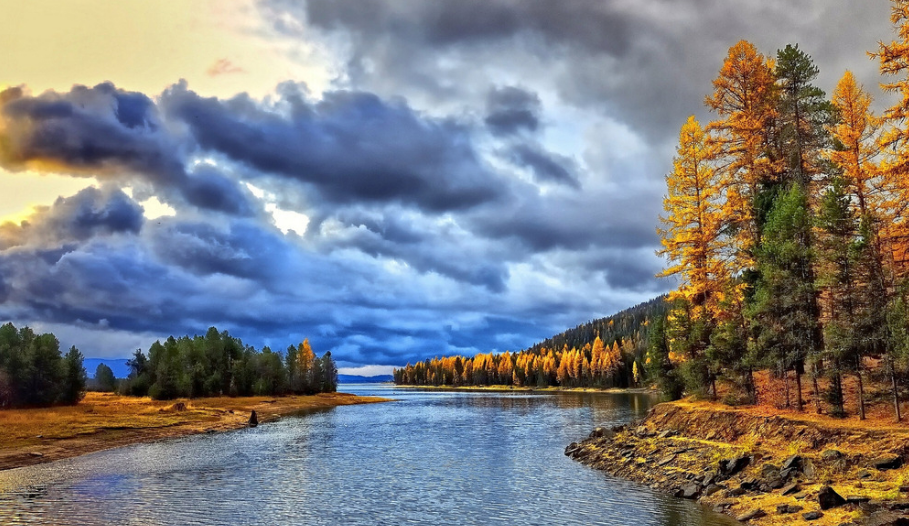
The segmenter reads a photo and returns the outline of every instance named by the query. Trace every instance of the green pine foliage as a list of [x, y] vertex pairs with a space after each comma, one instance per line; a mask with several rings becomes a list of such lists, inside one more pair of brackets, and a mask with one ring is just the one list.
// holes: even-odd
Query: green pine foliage
[[314, 356], [307, 341], [298, 348], [291, 345], [285, 353], [276, 353], [266, 346], [260, 351], [231, 336], [227, 331], [220, 332], [214, 327], [210, 327], [204, 336], [169, 337], [163, 343], [156, 341], [149, 348], [147, 354], [137, 349], [128, 363], [130, 370], [128, 377], [120, 382], [119, 390], [122, 394], [134, 396], [149, 396], [155, 399], [171, 399], [184, 397], [233, 396], [307, 394], [337, 391], [337, 369], [329, 351], [320, 358]]
[[36, 334], [28, 327], [17, 329], [11, 322], [0, 327], [0, 407], [45, 406], [60, 404], [75, 404], [84, 397], [86, 385], [86, 375], [83, 365], [83, 358], [78, 349], [72, 347], [65, 356], [61, 354], [59, 342], [53, 334]]

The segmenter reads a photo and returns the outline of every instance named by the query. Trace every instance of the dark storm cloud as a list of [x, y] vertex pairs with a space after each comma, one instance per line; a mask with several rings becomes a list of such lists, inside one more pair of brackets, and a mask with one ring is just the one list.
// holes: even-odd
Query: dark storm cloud
[[51, 245], [76, 241], [83, 241], [93, 237], [121, 233], [138, 233], [142, 226], [144, 220], [142, 208], [119, 189], [112, 187], [97, 188], [89, 187], [70, 197], [59, 197], [51, 207], [41, 208], [28, 220], [19, 224], [7, 223], [0, 225], [0, 250], [14, 246], [29, 244]]
[[350, 234], [336, 240], [322, 241], [323, 250], [335, 250], [341, 248], [352, 248], [374, 257], [403, 261], [421, 273], [433, 273], [450, 278], [460, 283], [482, 287], [493, 293], [505, 292], [508, 273], [506, 263], [507, 251], [486, 244], [472, 235], [454, 232], [444, 228], [437, 228], [419, 223], [420, 218], [403, 219], [401, 211], [389, 210], [380, 215], [363, 213], [355, 210], [338, 213], [335, 219], [352, 229]]
[[276, 277], [282, 273], [280, 269], [287, 266], [290, 248], [272, 232], [268, 232], [253, 223], [242, 221], [233, 222], [226, 227], [194, 222], [165, 221], [151, 235], [151, 242], [156, 254], [162, 261], [199, 275], [222, 274], [255, 280], [264, 286], [271, 286]]
[[690, 113], [707, 114], [701, 103], [722, 63], [726, 50], [739, 39], [749, 39], [770, 56], [789, 43], [798, 43], [821, 64], [823, 86], [829, 91], [844, 69], [851, 68], [871, 88], [877, 83], [876, 68], [864, 55], [882, 39], [887, 39], [888, 2], [860, 2], [812, 0], [795, 5], [785, 0], [678, 0], [673, 2], [629, 0], [537, 0], [471, 0], [459, 2], [413, 1], [404, 5], [393, 0], [263, 0], [261, 9], [279, 33], [300, 35], [312, 28], [345, 35], [350, 43], [347, 72], [357, 85], [409, 90], [416, 86], [444, 98], [465, 95], [493, 71], [554, 86], [565, 101], [620, 119], [641, 134], [655, 140], [669, 140]]
[[539, 126], [539, 114], [541, 110], [541, 103], [539, 97], [534, 93], [513, 86], [493, 87], [487, 95], [486, 107], [487, 115], [484, 120], [487, 126], [493, 134], [501, 136], [510, 135], [522, 131], [536, 131]]
[[539, 182], [552, 182], [577, 188], [581, 187], [578, 181], [571, 171], [574, 167], [574, 162], [566, 157], [544, 151], [539, 146], [528, 143], [521, 143], [512, 148], [511, 153], [513, 161], [519, 165], [530, 169]]
[[581, 251], [598, 247], [609, 247], [627, 249], [658, 246], [659, 242], [653, 222], [656, 212], [649, 203], [639, 203], [634, 198], [612, 197], [599, 201], [595, 195], [567, 195], [542, 198], [529, 195], [508, 209], [473, 215], [469, 219], [470, 227], [479, 235], [501, 240], [514, 240], [532, 253], [540, 253], [558, 249]]
[[370, 93], [339, 91], [325, 93], [319, 101], [310, 102], [297, 98], [286, 101], [291, 110], [283, 113], [256, 103], [244, 95], [226, 101], [198, 96], [180, 83], [163, 94], [162, 103], [169, 118], [185, 122], [202, 148], [220, 153], [235, 161], [265, 172], [282, 175], [310, 185], [324, 198], [336, 203], [395, 202], [437, 212], [469, 208], [499, 198], [504, 190], [501, 180], [483, 165], [473, 148], [469, 130], [453, 121], [424, 118], [403, 102], [387, 102]]
[[11, 170], [32, 169], [40, 171], [62, 171], [71, 174], [125, 182], [140, 180], [150, 183], [162, 197], [179, 196], [187, 202], [200, 208], [234, 214], [250, 212], [240, 192], [230, 181], [207, 173], [197, 177], [187, 173], [184, 157], [192, 145], [168, 132], [162, 123], [154, 102], [144, 94], [117, 89], [113, 84], [104, 83], [91, 88], [75, 85], [69, 93], [46, 92], [38, 96], [31, 96], [21, 88], [10, 88], [0, 94], [0, 166]]

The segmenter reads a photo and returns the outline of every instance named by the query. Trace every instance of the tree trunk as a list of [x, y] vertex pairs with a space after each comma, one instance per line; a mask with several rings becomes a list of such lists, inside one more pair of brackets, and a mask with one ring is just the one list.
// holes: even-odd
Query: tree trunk
[[784, 385], [785, 399], [785, 408], [790, 408], [791, 404], [790, 399], [789, 380], [788, 369], [784, 369], [783, 372]]
[[814, 399], [816, 408], [816, 413], [821, 414], [822, 410], [821, 401], [821, 397], [817, 378], [818, 376], [818, 371], [817, 364], [813, 362], [812, 369], [812, 379], [814, 395]]
[[859, 410], [859, 419], [864, 421], [865, 417], [865, 411], [864, 396], [863, 381], [862, 377], [861, 368], [859, 367], [856, 372], [858, 383], [858, 392], [859, 402], [858, 406]]
[[801, 375], [797, 369], [795, 372], [796, 379], [797, 401], [797, 410], [802, 413], [803, 410], [802, 388], [801, 381]]
[[890, 374], [891, 378], [893, 399], [894, 405], [894, 409], [897, 422], [901, 421], [901, 417], [900, 404], [897, 381], [895, 371], [895, 365], [892, 356], [888, 356], [888, 360], [890, 368]]

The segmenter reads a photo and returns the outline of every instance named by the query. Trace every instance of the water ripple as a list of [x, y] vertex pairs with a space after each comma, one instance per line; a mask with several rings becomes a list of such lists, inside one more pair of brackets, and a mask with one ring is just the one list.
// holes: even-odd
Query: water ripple
[[562, 453], [564, 445], [585, 435], [594, 425], [613, 425], [645, 414], [652, 401], [644, 395], [464, 393], [418, 392], [375, 386], [349, 386], [348, 391], [397, 398], [395, 403], [344, 407], [292, 418], [246, 430], [136, 445], [43, 465], [0, 472], [0, 524], [111, 525], [290, 525], [507, 524], [719, 526], [734, 523], [688, 502], [656, 494], [646, 488], [596, 472], [567, 459]]

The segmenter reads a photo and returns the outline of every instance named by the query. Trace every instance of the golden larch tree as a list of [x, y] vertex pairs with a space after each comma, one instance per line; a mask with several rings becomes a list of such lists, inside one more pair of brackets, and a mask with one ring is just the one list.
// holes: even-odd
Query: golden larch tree
[[743, 39], [730, 48], [717, 78], [713, 82], [714, 92], [705, 99], [706, 106], [719, 117], [707, 126], [718, 143], [717, 159], [722, 158], [723, 177], [721, 182], [726, 188], [727, 199], [726, 220], [734, 227], [739, 269], [750, 268], [753, 264], [753, 250], [759, 241], [759, 232], [753, 207], [753, 200], [760, 188], [761, 183], [773, 179], [780, 170], [781, 160], [767, 154], [772, 151], [774, 123], [777, 117], [776, 101], [777, 97], [773, 62], [758, 52], [755, 46]]
[[721, 148], [712, 141], [693, 115], [682, 127], [673, 172], [666, 177], [668, 193], [664, 200], [665, 217], [660, 218], [664, 227], [658, 229], [664, 248], [656, 253], [667, 258], [669, 265], [659, 276], [678, 276], [680, 287], [670, 294], [670, 300], [684, 298], [698, 313], [702, 310], [711, 317], [718, 315], [718, 305], [730, 279], [729, 262], [729, 241], [723, 234], [724, 216], [721, 174], [714, 163]]

